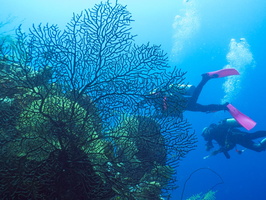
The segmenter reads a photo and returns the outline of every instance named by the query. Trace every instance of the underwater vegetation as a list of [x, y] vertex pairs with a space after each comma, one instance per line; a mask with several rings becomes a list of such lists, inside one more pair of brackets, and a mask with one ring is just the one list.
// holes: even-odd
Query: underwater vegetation
[[194, 195], [187, 199], [188, 200], [215, 200], [216, 198], [215, 194], [216, 196], [217, 191], [214, 191], [214, 188], [219, 185], [222, 184], [224, 184], [223, 178], [215, 171], [209, 168], [199, 168], [191, 172], [189, 176], [184, 183], [183, 190], [182, 188], [181, 198], [179, 199], [183, 200], [184, 194], [186, 187], [187, 183], [194, 174], [204, 170], [205, 172], [206, 170], [210, 172], [219, 178], [219, 180], [216, 184], [212, 185], [212, 187], [208, 189], [209, 190], [205, 193], [202, 192]]
[[[130, 31], [131, 15], [124, 6], [117, 3], [113, 4], [108, 2], [99, 4], [78, 14], [74, 14], [64, 30], [60, 30], [57, 25], [35, 25], [25, 34], [20, 27], [16, 30], [16, 37], [12, 40], [0, 40], [0, 193], [0, 198], [21, 200], [38, 199], [78, 200], [99, 199], [120, 199], [155, 200], [169, 197], [169, 191], [177, 187], [175, 178], [176, 168], [181, 160], [195, 147], [196, 138], [189, 123], [185, 119], [169, 116], [159, 117], [157, 108], [150, 104], [151, 92], [156, 88], [166, 88], [170, 84], [180, 84], [184, 82], [185, 73], [175, 68], [169, 68], [166, 56], [159, 46], [147, 44], [136, 45]], [[182, 113], [182, 103], [176, 103], [177, 109]]]
[[216, 196], [215, 195], [217, 191], [213, 191], [211, 190], [206, 193], [202, 194], [202, 193], [194, 195], [191, 197], [186, 200], [215, 200], [216, 198]]

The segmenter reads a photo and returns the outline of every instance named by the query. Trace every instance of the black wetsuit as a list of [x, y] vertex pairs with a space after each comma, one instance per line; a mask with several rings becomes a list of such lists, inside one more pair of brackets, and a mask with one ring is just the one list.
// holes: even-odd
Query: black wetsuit
[[178, 85], [176, 90], [174, 87], [170, 87], [161, 91], [156, 91], [149, 96], [148, 101], [149, 102], [153, 104], [156, 109], [160, 111], [163, 115], [164, 116], [169, 116], [182, 117], [182, 115], [183, 111], [187, 110], [187, 111], [210, 112], [214, 112], [224, 110], [228, 110], [228, 108], [226, 107], [228, 103], [224, 104], [214, 104], [204, 105], [197, 103], [200, 94], [204, 86], [211, 78], [207, 74], [203, 74], [202, 76], [202, 80], [201, 81], [195, 89], [192, 95], [182, 94], [182, 89], [180, 89]]
[[212, 152], [211, 155], [215, 155], [219, 153], [224, 153], [224, 155], [228, 158], [230, 158], [228, 151], [232, 149], [238, 144], [248, 149], [259, 152], [263, 151], [266, 149], [266, 145], [261, 143], [257, 143], [252, 140], [256, 139], [266, 137], [266, 131], [257, 131], [253, 133], [248, 133], [240, 130], [234, 127], [227, 126], [223, 120], [220, 124], [216, 125], [211, 125], [211, 127], [208, 133], [209, 134], [203, 135], [203, 136], [207, 142], [206, 145], [206, 149], [209, 150], [213, 147], [212, 140], [214, 140], [218, 143], [220, 147], [219, 149]]
[[195, 89], [192, 96], [191, 97], [187, 97], [187, 104], [185, 110], [191, 111], [208, 112], [212, 112], [224, 110], [227, 110], [226, 104], [213, 104], [205, 105], [199, 104], [197, 103], [198, 99], [199, 96], [203, 88], [203, 87], [207, 82], [210, 78], [206, 77], [203, 77], [201, 81]]

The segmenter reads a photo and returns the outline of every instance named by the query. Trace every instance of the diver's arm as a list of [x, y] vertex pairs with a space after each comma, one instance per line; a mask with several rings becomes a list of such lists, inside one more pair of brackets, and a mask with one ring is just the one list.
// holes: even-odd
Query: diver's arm
[[225, 151], [223, 152], [226, 158], [229, 159], [230, 159], [230, 155], [229, 155], [228, 151]]
[[219, 153], [221, 153], [220, 149], [213, 151], [208, 155], [202, 158], [205, 159], [206, 159], [212, 156], [214, 156], [218, 154]]
[[228, 149], [224, 148], [226, 147], [221, 147], [217, 150], [212, 152], [212, 155], [217, 155], [219, 153], [223, 153], [227, 159], [230, 159], [230, 156], [228, 152]]
[[204, 145], [206, 146], [206, 151], [210, 151], [210, 149], [212, 149], [214, 147], [212, 141], [213, 140], [211, 140], [207, 141], [208, 142]]
[[227, 150], [223, 147], [219, 148], [219, 149], [214, 151], [209, 155], [204, 157], [203, 159], [206, 159], [212, 156], [214, 156], [218, 154], [219, 153], [224, 153], [224, 154], [228, 160], [229, 158], [230, 160], [230, 156]]

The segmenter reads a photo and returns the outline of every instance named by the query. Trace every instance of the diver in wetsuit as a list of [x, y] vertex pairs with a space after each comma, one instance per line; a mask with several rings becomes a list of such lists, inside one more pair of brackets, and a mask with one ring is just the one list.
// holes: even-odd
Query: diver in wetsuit
[[228, 103], [222, 104], [214, 104], [204, 105], [197, 103], [199, 96], [203, 88], [203, 87], [210, 79], [218, 77], [216, 76], [210, 76], [206, 73], [207, 74], [202, 74], [202, 79], [200, 83], [199, 83], [190, 97], [186, 97], [187, 101], [187, 104], [185, 110], [191, 111], [208, 112], [212, 112], [224, 110], [228, 110], [227, 107]]
[[[266, 131], [257, 131], [253, 133], [248, 133], [240, 130], [237, 128], [242, 126], [234, 119], [232, 118], [228, 119], [225, 119], [221, 121], [217, 124], [211, 124], [210, 126], [203, 129], [202, 136], [203, 136], [205, 141], [207, 141], [206, 146], [206, 150], [209, 151], [214, 147], [212, 142], [213, 140], [217, 142], [220, 147], [218, 150], [213, 151], [210, 155], [205, 157], [205, 159], [211, 156], [216, 155], [219, 153], [224, 153], [224, 154], [229, 160], [230, 156], [228, 152], [229, 151], [231, 150], [238, 144], [248, 149], [258, 152], [265, 151], [266, 149], [266, 138], [257, 143], [252, 140], [256, 139], [266, 137]], [[237, 151], [238, 153], [242, 153], [242, 151]]]
[[204, 86], [210, 79], [224, 77], [234, 75], [240, 75], [235, 69], [223, 69], [214, 72], [210, 72], [202, 74], [202, 79], [197, 87], [189, 85], [185, 85], [175, 84], [169, 85], [169, 87], [163, 90], [154, 90], [148, 100], [153, 104], [156, 109], [160, 111], [163, 115], [168, 116], [173, 116], [182, 117], [182, 113], [186, 110], [188, 111], [209, 112], [213, 112], [225, 110], [229, 110], [227, 107], [228, 103], [222, 104], [214, 104], [204, 105], [197, 103], [200, 94]]

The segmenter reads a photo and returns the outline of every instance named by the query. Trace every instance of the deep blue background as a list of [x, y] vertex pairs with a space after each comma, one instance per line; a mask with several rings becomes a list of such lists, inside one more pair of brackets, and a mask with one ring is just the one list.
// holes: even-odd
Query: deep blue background
[[[142, 43], [161, 44], [163, 49], [168, 53], [170, 64], [175, 65], [187, 72], [187, 81], [196, 85], [200, 80], [200, 75], [205, 72], [212, 71], [222, 68], [229, 64], [233, 67], [238, 67], [242, 75], [235, 80], [240, 84], [229, 95], [230, 102], [240, 110], [255, 120], [257, 125], [250, 133], [257, 130], [266, 130], [265, 119], [266, 115], [265, 94], [266, 88], [265, 79], [266, 55], [265, 51], [266, 41], [266, 2], [262, 0], [191, 0], [187, 1], [179, 0], [121, 0], [120, 3], [125, 4], [135, 20], [132, 24], [132, 33], [137, 34], [136, 43]], [[205, 160], [202, 158], [209, 153], [205, 151], [204, 142], [200, 135], [203, 128], [211, 123], [216, 122], [231, 115], [222, 112], [209, 114], [201, 113], [186, 112], [185, 116], [191, 123], [198, 137], [198, 147], [188, 155], [180, 164], [177, 176], [180, 187], [173, 192], [173, 199], [180, 199], [183, 184], [191, 172], [199, 168], [207, 167], [218, 172], [225, 183], [216, 187], [218, 200], [266, 200], [265, 194], [266, 168], [266, 152], [258, 153], [247, 150], [241, 155], [231, 150], [231, 159], [226, 159], [222, 154]], [[5, 21], [9, 16], [14, 22], [7, 28], [11, 29], [21, 23], [26, 31], [33, 23], [37, 24], [42, 23], [59, 24], [62, 29], [72, 16], [73, 12], [78, 13], [84, 9], [91, 7], [100, 0], [17, 0], [1, 1], [0, 12], [0, 21]], [[216, 175], [206, 170], [202, 170], [192, 176], [188, 182], [185, 192], [185, 197], [201, 192], [205, 192], [211, 187], [220, 181]], [[204, 104], [221, 102], [225, 94], [222, 86], [227, 79], [212, 79], [204, 89], [199, 99], [200, 103]], [[246, 45], [241, 51], [237, 48], [230, 49], [230, 42], [233, 38], [240, 45], [240, 38], [246, 38]], [[240, 65], [233, 65], [227, 58], [228, 53], [238, 53], [230, 58], [236, 62], [240, 61]], [[242, 60], [248, 56], [252, 56], [251, 64]]]

